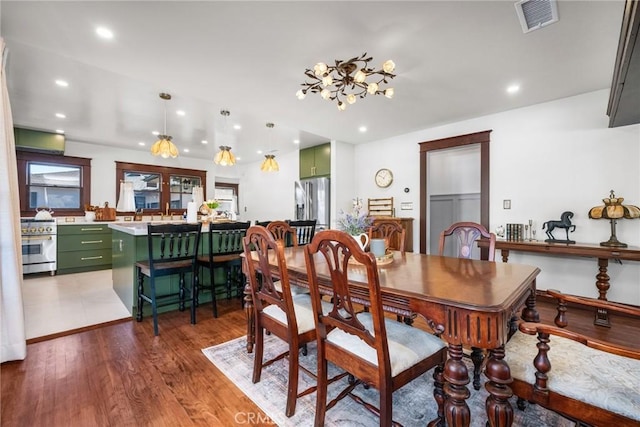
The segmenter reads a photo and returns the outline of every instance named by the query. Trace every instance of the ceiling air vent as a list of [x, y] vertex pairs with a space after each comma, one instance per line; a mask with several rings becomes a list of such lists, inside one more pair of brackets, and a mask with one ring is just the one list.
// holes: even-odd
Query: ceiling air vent
[[524, 33], [539, 29], [558, 21], [557, 3], [556, 0], [522, 0], [515, 3], [515, 6], [518, 17]]

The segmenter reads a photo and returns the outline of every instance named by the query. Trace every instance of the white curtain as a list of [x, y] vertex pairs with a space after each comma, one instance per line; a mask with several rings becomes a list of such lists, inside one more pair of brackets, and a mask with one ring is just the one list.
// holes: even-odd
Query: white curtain
[[7, 54], [4, 39], [0, 38], [0, 50], [2, 54], [2, 65], [0, 73], [1, 96], [0, 109], [0, 279], [0, 322], [1, 362], [13, 360], [23, 360], [26, 356], [26, 342], [22, 290], [22, 253], [21, 249], [19, 191], [13, 125], [6, 80], [5, 66]]

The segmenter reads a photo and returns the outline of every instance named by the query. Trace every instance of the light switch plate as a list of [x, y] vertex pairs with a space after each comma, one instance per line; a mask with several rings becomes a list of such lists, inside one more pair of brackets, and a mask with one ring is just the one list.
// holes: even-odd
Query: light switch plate
[[503, 200], [503, 209], [511, 209], [511, 201], [510, 199], [507, 199]]

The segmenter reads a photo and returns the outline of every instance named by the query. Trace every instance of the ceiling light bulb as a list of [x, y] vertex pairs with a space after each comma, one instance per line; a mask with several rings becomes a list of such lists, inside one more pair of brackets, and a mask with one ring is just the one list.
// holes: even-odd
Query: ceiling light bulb
[[346, 99], [349, 104], [353, 104], [355, 103], [357, 99], [355, 95], [353, 94], [348, 94], [346, 98]]
[[306, 97], [306, 93], [301, 89], [299, 89], [296, 93], [296, 97], [300, 100], [302, 100]]
[[388, 60], [384, 62], [382, 67], [384, 72], [387, 73], [393, 73], [393, 72], [395, 69], [395, 64], [392, 60]]
[[384, 92], [385, 97], [389, 98], [389, 99], [393, 98], [394, 94], [394, 89], [392, 88], [387, 88]]
[[321, 97], [325, 100], [329, 100], [330, 98], [331, 92], [327, 89], [323, 89], [321, 92]]
[[357, 83], [363, 83], [365, 80], [367, 75], [365, 71], [362, 69], [361, 69], [355, 74], [354, 79], [354, 81]]
[[105, 39], [112, 39], [114, 35], [112, 31], [107, 28], [103, 27], [100, 27], [96, 28], [96, 34], [102, 38]]
[[328, 68], [326, 64], [321, 62], [319, 63], [317, 63], [314, 67], [314, 72], [316, 76], [321, 76], [326, 72]]
[[376, 94], [376, 91], [377, 93], [379, 87], [377, 83], [373, 82], [367, 85], [367, 92], [370, 94]]
[[339, 111], [344, 111], [346, 108], [346, 104], [343, 102], [339, 102], [337, 107]]
[[330, 85], [333, 84], [333, 80], [330, 74], [322, 78], [322, 83], [325, 87]]

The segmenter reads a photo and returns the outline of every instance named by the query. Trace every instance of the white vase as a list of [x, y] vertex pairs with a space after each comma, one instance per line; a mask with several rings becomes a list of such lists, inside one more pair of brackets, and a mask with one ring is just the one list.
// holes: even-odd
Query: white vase
[[358, 235], [351, 235], [358, 244], [363, 251], [368, 247], [369, 243], [369, 237], [366, 233], [362, 233]]
[[96, 216], [96, 215], [95, 211], [86, 211], [85, 214], [85, 220], [88, 222], [92, 222], [95, 220]]

